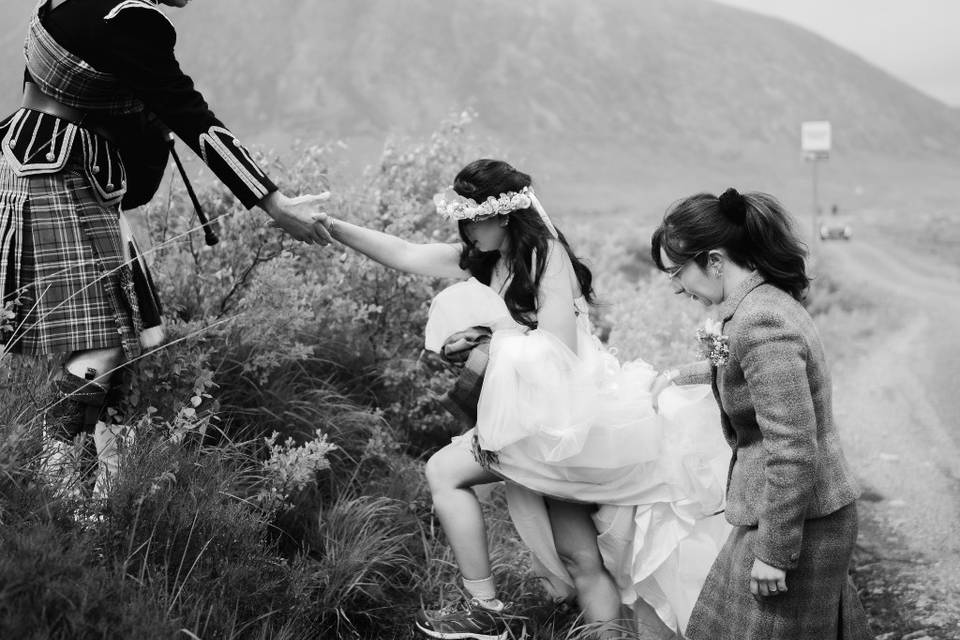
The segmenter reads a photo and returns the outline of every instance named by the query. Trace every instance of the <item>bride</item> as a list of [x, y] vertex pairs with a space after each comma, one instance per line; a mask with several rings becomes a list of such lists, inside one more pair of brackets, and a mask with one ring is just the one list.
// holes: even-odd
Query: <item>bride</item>
[[729, 530], [721, 518], [728, 452], [715, 427], [717, 412], [709, 386], [671, 387], [661, 394], [655, 409], [649, 390], [657, 372], [641, 361], [620, 364], [592, 333], [588, 312], [594, 297], [591, 271], [575, 256], [562, 233], [551, 222], [531, 189], [531, 178], [502, 161], [481, 158], [460, 170], [450, 191], [434, 198], [439, 214], [457, 222], [462, 242], [418, 244], [325, 215], [323, 222], [334, 239], [388, 267], [410, 273], [463, 280], [437, 294], [426, 327], [426, 348], [439, 351], [447, 337], [473, 326], [487, 326], [493, 331], [478, 404], [476, 426], [434, 454], [425, 467], [436, 513], [454, 553], [470, 601], [462, 610], [421, 611], [416, 624], [427, 637], [492, 639], [510, 636], [491, 572], [485, 528], [473, 486], [505, 480], [512, 520], [555, 596], [575, 593], [587, 623], [595, 623], [603, 637], [612, 637], [623, 604], [629, 606], [635, 623], [663, 638], [683, 630], [704, 579]]

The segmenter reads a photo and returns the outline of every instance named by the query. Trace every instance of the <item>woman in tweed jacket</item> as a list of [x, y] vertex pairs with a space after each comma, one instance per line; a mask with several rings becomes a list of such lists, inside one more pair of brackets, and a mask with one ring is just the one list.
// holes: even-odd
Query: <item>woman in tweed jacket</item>
[[815, 323], [799, 301], [809, 284], [804, 265], [805, 249], [792, 232], [787, 213], [772, 196], [729, 189], [719, 197], [701, 193], [674, 204], [652, 237], [652, 258], [677, 289], [708, 306], [717, 305], [719, 329], [711, 359], [666, 373], [655, 384], [655, 391], [669, 383], [709, 382], [720, 407], [723, 433], [733, 452], [728, 475], [726, 518], [735, 527], [708, 576], [685, 633], [690, 640], [795, 640], [872, 638], [848, 569], [857, 534], [856, 485], [842, 451], [832, 412], [830, 375]]

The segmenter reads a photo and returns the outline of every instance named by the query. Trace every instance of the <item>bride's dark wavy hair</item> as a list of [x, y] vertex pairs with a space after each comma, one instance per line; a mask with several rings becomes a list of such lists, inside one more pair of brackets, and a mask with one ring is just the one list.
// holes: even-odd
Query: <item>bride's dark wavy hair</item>
[[[507, 254], [503, 256], [513, 277], [504, 294], [506, 305], [515, 321], [535, 329], [536, 298], [546, 263], [550, 233], [534, 207], [530, 207], [505, 214], [509, 219], [505, 229], [509, 238]], [[479, 159], [465, 166], [456, 176], [453, 187], [459, 195], [481, 203], [489, 197], [496, 198], [507, 192], [517, 192], [532, 185], [532, 178], [503, 161], [490, 159]], [[489, 285], [494, 266], [500, 256], [500, 251], [481, 252], [471, 243], [465, 232], [467, 221], [460, 221], [458, 227], [464, 245], [460, 258], [460, 267], [467, 270], [482, 283]], [[595, 302], [591, 271], [573, 253], [563, 233], [557, 228], [558, 239], [570, 259], [582, 294], [591, 305]], [[532, 263], [535, 254], [536, 266]]]
[[692, 259], [703, 269], [707, 266], [709, 250], [723, 248], [731, 260], [742, 267], [757, 270], [770, 282], [801, 301], [809, 286], [810, 280], [805, 271], [806, 246], [796, 236], [790, 216], [777, 199], [765, 193], [753, 192], [741, 194], [731, 187], [720, 196], [704, 193], [693, 195], [674, 204], [667, 211], [662, 222], [652, 235], [651, 257], [661, 271], [666, 271], [660, 255], [662, 249], [674, 265], [680, 265]]

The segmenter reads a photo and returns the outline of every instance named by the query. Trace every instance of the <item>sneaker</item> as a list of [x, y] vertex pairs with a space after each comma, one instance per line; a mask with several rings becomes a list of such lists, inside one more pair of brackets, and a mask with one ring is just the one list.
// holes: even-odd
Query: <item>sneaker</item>
[[[417, 614], [416, 626], [426, 636], [443, 640], [521, 640], [526, 637], [525, 625], [511, 625], [510, 622], [519, 621], [517, 617], [505, 613], [503, 609], [495, 610], [485, 607], [474, 598], [467, 603], [463, 603], [458, 607], [443, 608], [438, 610], [422, 610]], [[515, 627], [520, 626], [519, 632]]]

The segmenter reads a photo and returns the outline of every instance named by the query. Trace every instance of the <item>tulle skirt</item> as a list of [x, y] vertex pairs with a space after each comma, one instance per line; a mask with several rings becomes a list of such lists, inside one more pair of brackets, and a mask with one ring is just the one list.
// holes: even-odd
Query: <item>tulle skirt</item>
[[683, 629], [708, 571], [730, 530], [721, 515], [730, 450], [722, 438], [717, 407], [709, 385], [669, 387], [658, 398], [659, 410], [654, 409], [649, 387], [657, 372], [642, 360], [622, 364], [593, 336], [583, 300], [577, 300], [577, 352], [547, 331], [529, 330], [511, 321], [503, 301], [489, 288], [472, 279], [445, 289], [433, 300], [427, 328], [427, 347], [436, 350], [446, 336], [474, 325], [494, 327], [478, 409], [477, 427], [456, 440], [458, 446], [469, 447], [475, 436], [481, 448], [496, 454], [492, 470], [507, 481], [511, 517], [520, 535], [536, 557], [535, 565], [557, 595], [566, 595], [573, 583], [557, 555], [543, 497], [599, 505], [593, 517], [598, 531], [598, 545], [608, 569], [620, 588], [623, 603], [630, 605], [642, 597], [670, 627]]

